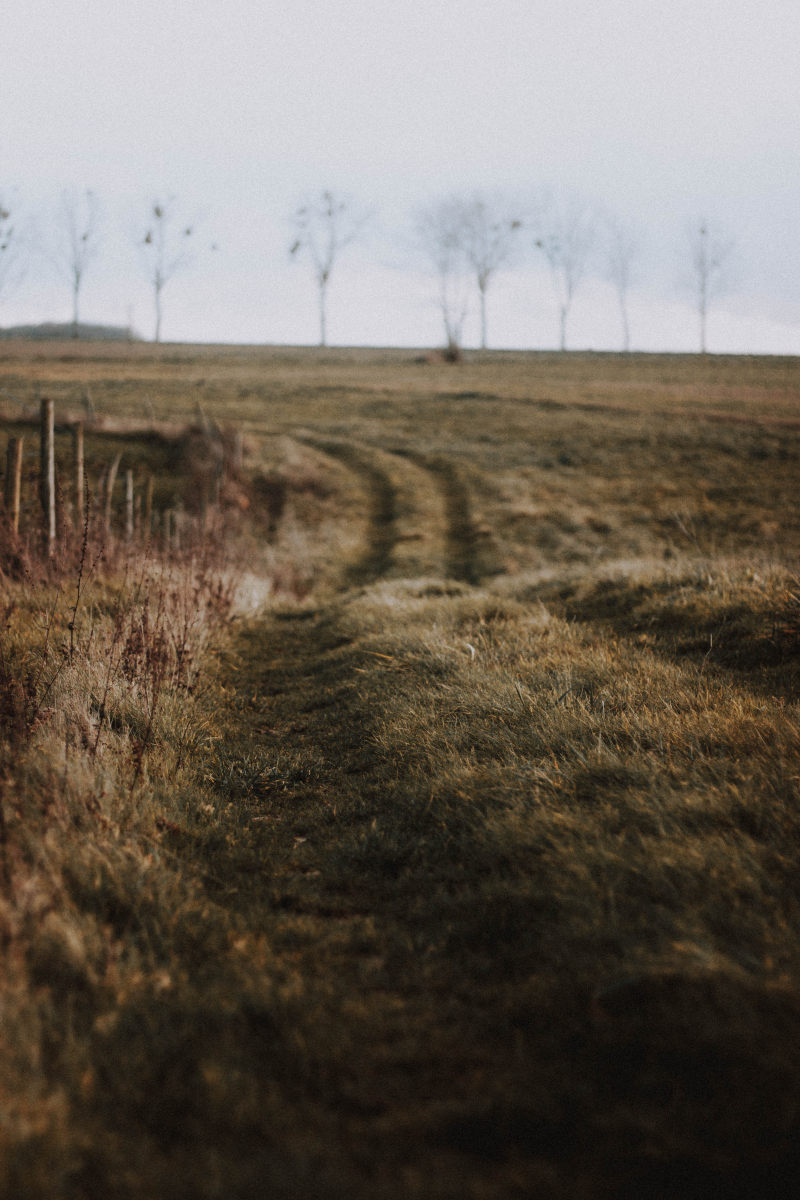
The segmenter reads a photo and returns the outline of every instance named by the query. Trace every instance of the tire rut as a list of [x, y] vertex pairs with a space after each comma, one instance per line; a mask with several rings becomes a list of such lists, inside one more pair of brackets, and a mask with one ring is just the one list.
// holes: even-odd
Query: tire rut
[[445, 573], [448, 578], [476, 586], [489, 574], [481, 560], [483, 535], [473, 517], [469, 492], [455, 464], [443, 456], [429, 457], [410, 453], [410, 458], [433, 476], [442, 493], [447, 523], [445, 551]]
[[349, 442], [340, 442], [305, 438], [305, 443], [340, 461], [364, 481], [368, 500], [366, 545], [362, 554], [346, 568], [344, 580], [345, 586], [361, 586], [375, 582], [389, 574], [393, 564], [393, 553], [398, 540], [398, 505], [396, 489], [388, 473], [381, 468], [369, 451]]
[[[363, 586], [387, 577], [411, 577], [415, 575], [434, 575], [478, 587], [485, 578], [499, 572], [487, 551], [486, 529], [475, 519], [469, 487], [456, 464], [443, 455], [430, 456], [402, 449], [363, 446], [347, 441], [304, 438], [305, 443], [338, 460], [363, 479], [368, 498], [366, 549], [345, 571], [345, 586]], [[411, 472], [419, 472], [416, 493]]]

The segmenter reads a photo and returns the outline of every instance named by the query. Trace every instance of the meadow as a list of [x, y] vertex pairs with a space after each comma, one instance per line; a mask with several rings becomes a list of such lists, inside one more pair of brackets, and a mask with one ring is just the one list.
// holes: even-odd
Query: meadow
[[[3, 537], [0, 649], [0, 1195], [26, 1200], [179, 1197], [457, 1200], [794, 1196], [800, 1186], [800, 806], [797, 697], [800, 672], [800, 363], [794, 358], [470, 352], [458, 365], [415, 351], [6, 343], [0, 346], [0, 426], [5, 434], [32, 429], [39, 395], [86, 421], [89, 487], [112, 452], [137, 475], [156, 474], [155, 502], [197, 514], [204, 479], [203, 436], [241, 437], [243, 459], [227, 476], [206, 533], [176, 548], [66, 530], [52, 563]], [[56, 434], [62, 471], [70, 453], [65, 426]]]

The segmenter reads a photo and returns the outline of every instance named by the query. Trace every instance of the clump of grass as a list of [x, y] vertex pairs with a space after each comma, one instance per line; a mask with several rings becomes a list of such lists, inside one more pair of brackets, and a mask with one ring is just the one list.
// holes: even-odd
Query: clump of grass
[[211, 650], [231, 621], [236, 575], [211, 549], [203, 558], [174, 560], [130, 551], [121, 571], [113, 568], [120, 560], [86, 562], [85, 548], [75, 576], [59, 579], [53, 563], [21, 580], [2, 580], [3, 625], [0, 633], [0, 933], [5, 967], [0, 990], [4, 1045], [0, 1095], [4, 1116], [0, 1147], [0, 1192], [27, 1197], [60, 1194], [73, 1172], [78, 1143], [67, 1116], [91, 1099], [95, 1068], [87, 1054], [92, 1027], [136, 980], [149, 978], [157, 992], [168, 978], [163, 955], [133, 932], [148, 927], [146, 912], [172, 912], [175, 923], [195, 921], [196, 888], [177, 872], [151, 870], [154, 855], [159, 856], [159, 820], [177, 825], [174, 789], [191, 786], [195, 776], [186, 766], [214, 734], [207, 716], [195, 715]]

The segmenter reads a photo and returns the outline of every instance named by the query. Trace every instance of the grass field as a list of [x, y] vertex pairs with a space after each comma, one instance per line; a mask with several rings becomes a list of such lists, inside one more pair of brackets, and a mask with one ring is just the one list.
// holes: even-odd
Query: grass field
[[244, 431], [244, 468], [226, 492], [227, 525], [203, 557], [143, 561], [108, 554], [76, 592], [75, 566], [2, 578], [0, 890], [0, 1189], [22, 1200], [178, 1197], [461, 1200], [795, 1196], [800, 1185], [800, 812], [797, 699], [800, 670], [800, 363], [794, 359], [486, 353], [449, 366], [414, 352], [7, 344], [0, 347], [0, 418], [6, 431], [23, 429], [41, 393], [63, 413], [94, 410], [93, 455], [122, 448], [124, 465], [161, 471], [164, 504], [197, 494], [193, 459], [176, 451], [177, 430], [204, 422]]

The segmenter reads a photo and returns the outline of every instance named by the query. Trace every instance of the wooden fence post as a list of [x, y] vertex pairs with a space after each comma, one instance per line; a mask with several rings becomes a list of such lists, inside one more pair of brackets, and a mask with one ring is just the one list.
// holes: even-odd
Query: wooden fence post
[[77, 526], [79, 530], [83, 528], [84, 522], [84, 493], [85, 489], [84, 480], [84, 428], [82, 422], [76, 422], [73, 428], [75, 478], [75, 510]]
[[133, 473], [132, 469], [127, 469], [125, 475], [125, 539], [128, 544], [132, 543], [134, 528], [134, 488]]
[[149, 542], [152, 530], [152, 513], [154, 482], [153, 475], [149, 474], [147, 479], [145, 491], [143, 524], [145, 541]]
[[40, 491], [43, 514], [43, 544], [48, 557], [53, 556], [56, 534], [55, 471], [54, 438], [54, 402], [50, 399], [42, 399], [40, 421]]
[[5, 486], [5, 506], [11, 529], [15, 535], [19, 532], [23, 438], [11, 436], [8, 441]]
[[104, 532], [107, 537], [111, 526], [112, 504], [113, 491], [117, 474], [121, 460], [122, 455], [120, 451], [113, 461], [108, 471], [105, 482], [104, 513]]

